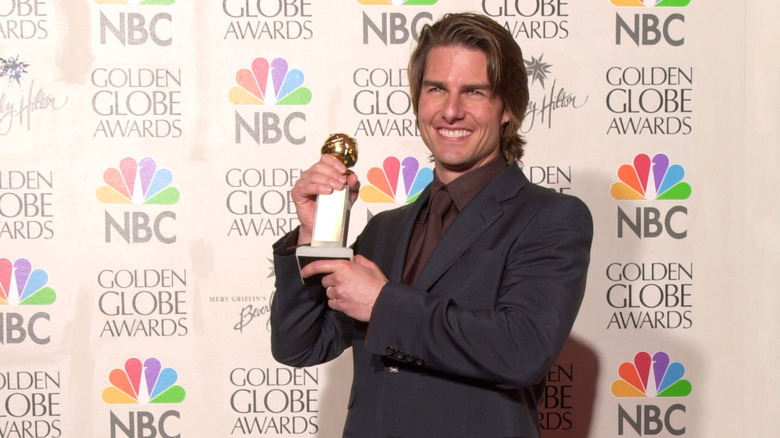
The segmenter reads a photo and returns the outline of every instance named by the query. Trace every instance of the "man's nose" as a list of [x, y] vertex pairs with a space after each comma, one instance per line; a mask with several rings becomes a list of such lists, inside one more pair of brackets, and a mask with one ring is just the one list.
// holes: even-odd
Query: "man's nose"
[[442, 110], [442, 116], [446, 122], [451, 123], [462, 118], [463, 107], [460, 99], [460, 95], [456, 93], [449, 94], [444, 102]]

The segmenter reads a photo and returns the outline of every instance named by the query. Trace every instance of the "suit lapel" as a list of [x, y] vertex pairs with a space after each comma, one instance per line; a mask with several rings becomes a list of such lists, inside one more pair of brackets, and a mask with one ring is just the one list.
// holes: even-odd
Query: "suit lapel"
[[[504, 214], [501, 202], [513, 197], [528, 181], [517, 166], [513, 165], [503, 171], [472, 199], [447, 230], [420, 274], [414, 286], [420, 289], [428, 290], [463, 254], [476, 240], [481, 238], [486, 230]], [[410, 234], [405, 237], [407, 243]]]

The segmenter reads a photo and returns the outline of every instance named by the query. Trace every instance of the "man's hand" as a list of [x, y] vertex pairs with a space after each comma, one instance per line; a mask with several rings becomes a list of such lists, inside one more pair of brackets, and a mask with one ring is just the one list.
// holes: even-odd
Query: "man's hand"
[[311, 167], [302, 173], [291, 191], [291, 197], [296, 207], [297, 214], [300, 224], [298, 244], [306, 244], [311, 242], [317, 195], [322, 194], [326, 195], [331, 193], [335, 190], [341, 190], [346, 186], [350, 191], [350, 199], [353, 203], [357, 198], [360, 184], [356, 175], [351, 172], [347, 173], [347, 167], [336, 158], [327, 154], [321, 156], [320, 160]]
[[301, 270], [301, 274], [305, 277], [317, 274], [326, 274], [322, 280], [322, 284], [326, 289], [328, 304], [332, 309], [340, 311], [357, 320], [366, 322], [370, 320], [374, 304], [381, 290], [388, 280], [376, 264], [362, 256], [358, 255], [353, 262], [345, 260], [320, 260], [310, 263]]

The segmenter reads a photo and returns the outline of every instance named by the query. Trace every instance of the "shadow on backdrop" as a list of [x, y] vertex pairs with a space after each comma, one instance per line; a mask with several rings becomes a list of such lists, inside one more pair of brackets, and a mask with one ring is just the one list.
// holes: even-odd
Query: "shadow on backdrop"
[[540, 420], [543, 438], [587, 438], [592, 422], [599, 365], [596, 353], [583, 342], [571, 336], [567, 341], [561, 354], [549, 372], [545, 395], [540, 406]]

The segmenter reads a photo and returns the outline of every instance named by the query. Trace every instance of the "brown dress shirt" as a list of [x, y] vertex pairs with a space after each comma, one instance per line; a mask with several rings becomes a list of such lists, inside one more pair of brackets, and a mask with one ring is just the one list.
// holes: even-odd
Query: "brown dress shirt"
[[[434, 170], [434, 179], [431, 183], [431, 194], [428, 205], [422, 209], [416, 221], [407, 252], [404, 269], [403, 284], [412, 285], [415, 281], [441, 237], [460, 211], [497, 175], [508, 166], [502, 155], [498, 155], [495, 159], [462, 175], [446, 185], [441, 182]], [[435, 219], [436, 213], [431, 211], [441, 202], [441, 226], [431, 224]], [[438, 201], [439, 197], [451, 201]]]

